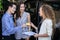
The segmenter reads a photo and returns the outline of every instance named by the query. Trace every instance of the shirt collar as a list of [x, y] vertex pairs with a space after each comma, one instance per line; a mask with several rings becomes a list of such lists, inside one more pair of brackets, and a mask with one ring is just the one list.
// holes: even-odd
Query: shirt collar
[[7, 13], [9, 17], [10, 17], [14, 16], [10, 13], [6, 12], [6, 15]]

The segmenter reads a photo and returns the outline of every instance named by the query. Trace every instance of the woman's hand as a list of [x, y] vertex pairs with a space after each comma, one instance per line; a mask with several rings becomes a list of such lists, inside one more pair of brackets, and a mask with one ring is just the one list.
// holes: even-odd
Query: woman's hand
[[34, 37], [39, 37], [39, 34], [35, 34]]
[[22, 27], [27, 27], [27, 25], [25, 24], [23, 24]]

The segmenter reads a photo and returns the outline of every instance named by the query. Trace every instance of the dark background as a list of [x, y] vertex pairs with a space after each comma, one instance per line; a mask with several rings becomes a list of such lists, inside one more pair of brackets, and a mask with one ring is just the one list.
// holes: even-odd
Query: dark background
[[[38, 13], [39, 5], [42, 5], [42, 4], [48, 4], [51, 5], [55, 11], [60, 11], [60, 0], [27, 0], [27, 1], [25, 1], [25, 4], [26, 4], [26, 10], [25, 11], [29, 12], [31, 16], [31, 20], [38, 27], [40, 26], [38, 25], [42, 18], [41, 17], [40, 18]], [[0, 27], [3, 27], [1, 26], [1, 19], [3, 14], [6, 8], [8, 2], [7, 0], [2, 0], [3, 2], [2, 2], [2, 5], [3, 5], [3, 10], [0, 11], [0, 15], [1, 17], [0, 17]], [[59, 30], [60, 28], [55, 28], [56, 30], [54, 34], [53, 40], [60, 40], [59, 38], [60, 38], [60, 30]], [[36, 40], [36, 38], [32, 37], [30, 38], [31, 40]], [[35, 29], [32, 28], [32, 31], [34, 31], [35, 32]], [[57, 20], [60, 19], [59, 17]], [[18, 0], [17, 0], [18, 1]], [[57, 13], [56, 14], [57, 14]], [[0, 30], [1, 31], [1, 30]], [[1, 32], [0, 32], [1, 33]]]

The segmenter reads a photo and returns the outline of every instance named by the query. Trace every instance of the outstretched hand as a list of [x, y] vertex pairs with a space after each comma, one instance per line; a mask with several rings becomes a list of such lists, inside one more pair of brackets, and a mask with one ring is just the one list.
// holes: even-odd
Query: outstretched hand
[[35, 34], [34, 37], [38, 37], [39, 35], [40, 34]]

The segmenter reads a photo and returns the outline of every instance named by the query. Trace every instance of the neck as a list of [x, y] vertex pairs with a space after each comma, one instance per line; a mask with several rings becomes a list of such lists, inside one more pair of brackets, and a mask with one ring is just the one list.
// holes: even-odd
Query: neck
[[23, 12], [21, 12], [20, 15], [21, 17], [23, 14]]
[[8, 10], [6, 11], [10, 14], [12, 13]]
[[21, 15], [23, 14], [22, 12]]
[[43, 20], [47, 17], [43, 16]]

